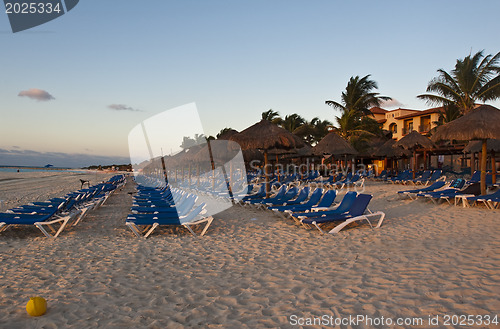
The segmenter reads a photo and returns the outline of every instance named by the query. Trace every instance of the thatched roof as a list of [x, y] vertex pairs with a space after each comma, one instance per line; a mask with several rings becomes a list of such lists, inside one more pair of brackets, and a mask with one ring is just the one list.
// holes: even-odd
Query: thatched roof
[[433, 142], [428, 138], [416, 131], [412, 131], [407, 135], [402, 138], [394, 144], [394, 147], [401, 147], [408, 150], [420, 147], [425, 148], [432, 148], [435, 146]]
[[218, 137], [217, 140], [229, 140], [233, 135], [238, 134], [238, 131], [234, 129], [230, 129]]
[[171, 168], [176, 167], [181, 167], [188, 164], [190, 162], [188, 161], [193, 161], [193, 159], [197, 152], [199, 152], [203, 147], [203, 146], [207, 144], [203, 144], [195, 145], [185, 149], [171, 156], [166, 156], [164, 157], [166, 166]]
[[239, 133], [231, 136], [229, 140], [237, 142], [243, 150], [252, 149], [256, 149], [267, 150], [275, 148], [287, 149], [304, 147], [304, 144], [300, 138], [284, 129], [266, 120], [261, 120], [261, 121], [253, 125]]
[[358, 153], [350, 144], [341, 137], [334, 132], [331, 132], [326, 136], [315, 146], [314, 146], [312, 150], [313, 154], [318, 155], [330, 154], [331, 155], [354, 155]]
[[296, 150], [295, 154], [292, 154], [292, 158], [294, 156], [299, 156], [297, 157], [304, 156], [309, 156], [313, 155], [313, 148], [309, 145], [305, 144], [305, 146], [301, 148], [297, 149]]
[[[468, 145], [464, 148], [463, 152], [466, 153], [470, 153], [481, 152], [482, 145], [482, 141], [470, 141]], [[500, 152], [500, 139], [488, 139], [487, 142], [487, 148], [488, 152], [494, 151], [495, 152]]]
[[401, 147], [393, 147], [396, 143], [396, 141], [392, 139], [391, 139], [387, 141], [386, 141], [383, 145], [376, 149], [372, 154], [373, 156], [382, 157], [392, 158], [397, 157], [401, 157], [409, 155], [409, 152]]
[[[222, 164], [227, 162], [233, 159], [237, 154], [240, 150], [239, 146], [237, 143], [226, 140], [211, 140], [210, 143], [210, 151], [211, 151], [214, 163], [218, 164]], [[209, 144], [202, 144], [204, 146], [189, 160], [197, 162], [210, 162]]]
[[244, 160], [246, 162], [250, 162], [253, 160], [264, 161], [264, 157], [262, 153], [259, 150], [255, 149], [247, 149], [249, 150], [244, 150], [242, 151]]
[[431, 136], [434, 141], [443, 140], [463, 140], [500, 139], [500, 110], [490, 105], [481, 105], [463, 116], [437, 128], [435, 133]]

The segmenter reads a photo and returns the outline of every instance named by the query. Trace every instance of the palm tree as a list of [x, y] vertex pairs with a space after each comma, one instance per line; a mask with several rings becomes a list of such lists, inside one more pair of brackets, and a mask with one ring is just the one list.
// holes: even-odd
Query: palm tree
[[271, 109], [267, 110], [269, 111], [262, 112], [261, 117], [264, 121], [265, 120], [272, 122], [276, 124], [280, 122], [281, 120], [279, 113], [280, 112], [274, 111]]
[[341, 117], [336, 116], [337, 126], [337, 133], [345, 139], [350, 140], [351, 136], [370, 135], [376, 134], [379, 135], [382, 131], [380, 125], [374, 119], [367, 117], [372, 114], [369, 109], [375, 106], [380, 106], [382, 101], [392, 100], [386, 96], [381, 96], [373, 90], [378, 88], [377, 83], [369, 79], [370, 75], [367, 75], [362, 78], [358, 76], [350, 78], [345, 91], [342, 94], [340, 103], [331, 100], [324, 102], [328, 105], [341, 111]]
[[327, 120], [322, 120], [317, 117], [316, 117], [311, 120], [309, 124], [313, 127], [313, 143], [317, 143], [326, 136], [333, 127], [333, 123]]
[[295, 113], [290, 115], [286, 115], [284, 119], [283, 118], [279, 124], [282, 128], [283, 128], [287, 130], [292, 133], [298, 128], [306, 124], [307, 122], [304, 118], [299, 115]]
[[437, 125], [435, 126], [440, 126], [444, 124], [452, 121], [462, 116], [461, 112], [459, 108], [453, 105], [448, 105], [443, 107], [443, 112], [440, 112], [439, 115], [438, 121], [432, 122]]
[[183, 140], [180, 146], [180, 147], [184, 149], [192, 147], [192, 146], [202, 144], [211, 139], [216, 139], [212, 136], [207, 137], [203, 134], [195, 134], [193, 138], [186, 136], [183, 137]]
[[491, 55], [484, 56], [482, 50], [473, 55], [469, 55], [463, 59], [458, 59], [453, 70], [449, 73], [441, 69], [436, 70], [439, 74], [429, 82], [426, 91], [433, 94], [426, 94], [418, 95], [417, 98], [424, 100], [429, 104], [440, 104], [444, 106], [448, 106], [452, 105], [460, 109], [462, 114], [470, 112], [475, 106], [476, 102], [483, 102], [492, 101], [500, 98], [500, 66], [497, 65], [500, 58], [500, 52], [493, 56]]
[[316, 117], [309, 122], [305, 121], [305, 123], [296, 128], [293, 132], [296, 135], [304, 139], [308, 144], [313, 145], [317, 143], [326, 136], [329, 132], [329, 130], [333, 128], [333, 124], [327, 120], [322, 120]]
[[374, 89], [378, 89], [378, 84], [374, 81], [369, 79], [370, 75], [367, 75], [361, 79], [359, 76], [351, 77], [344, 92], [342, 92], [341, 103], [329, 100], [324, 103], [331, 106], [335, 109], [337, 109], [344, 113], [346, 112], [353, 111], [351, 115], [355, 115], [359, 118], [364, 115], [371, 115], [370, 108], [376, 106], [380, 106], [382, 101], [392, 100], [392, 98], [385, 96], [379, 96], [379, 93], [373, 92]]

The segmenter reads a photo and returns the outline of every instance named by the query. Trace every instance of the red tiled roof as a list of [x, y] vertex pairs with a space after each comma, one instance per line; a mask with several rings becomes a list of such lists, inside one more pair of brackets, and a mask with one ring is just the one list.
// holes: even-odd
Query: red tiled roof
[[379, 107], [373, 107], [369, 109], [371, 110], [370, 111], [374, 114], [384, 114], [388, 111]]
[[382, 124], [386, 122], [388, 120], [386, 119], [380, 119], [382, 120], [377, 120], [378, 123]]
[[404, 119], [413, 117], [418, 116], [434, 113], [439, 113], [443, 112], [443, 107], [435, 107], [437, 108], [433, 108], [421, 111], [416, 110], [412, 110], [416, 112], [409, 114], [397, 117], [397, 119]]

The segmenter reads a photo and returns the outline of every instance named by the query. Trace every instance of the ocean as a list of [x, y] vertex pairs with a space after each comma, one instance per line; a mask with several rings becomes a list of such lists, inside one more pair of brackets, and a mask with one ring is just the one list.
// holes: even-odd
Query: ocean
[[0, 166], [0, 172], [18, 172], [16, 171], [23, 172], [45, 172], [60, 171], [73, 172], [77, 172], [86, 171], [82, 169], [63, 168], [49, 167], [51, 168], [39, 167], [29, 167], [17, 166], [19, 167], [13, 166]]

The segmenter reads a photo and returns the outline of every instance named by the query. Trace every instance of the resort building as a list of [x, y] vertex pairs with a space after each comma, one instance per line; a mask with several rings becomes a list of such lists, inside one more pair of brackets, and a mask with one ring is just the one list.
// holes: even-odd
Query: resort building
[[383, 129], [392, 132], [393, 139], [398, 140], [400, 139], [414, 130], [418, 131], [422, 134], [426, 134], [433, 128], [437, 126], [436, 122], [439, 120], [439, 116], [443, 109], [442, 107], [432, 108], [424, 111], [419, 110], [403, 109], [399, 108], [394, 110], [386, 110], [379, 107], [374, 107], [370, 109], [376, 121], [383, 124]]

